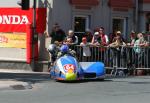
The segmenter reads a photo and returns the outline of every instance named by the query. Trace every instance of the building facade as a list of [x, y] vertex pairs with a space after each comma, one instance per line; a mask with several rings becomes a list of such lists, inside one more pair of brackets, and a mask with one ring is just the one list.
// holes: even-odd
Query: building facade
[[150, 0], [60, 0], [48, 0], [51, 5], [52, 6], [48, 8], [48, 26], [48, 30], [51, 30], [52, 25], [56, 22], [60, 24], [62, 28], [66, 31], [69, 29], [73, 29], [77, 34], [80, 33], [80, 34], [84, 33], [86, 29], [90, 29], [92, 30], [98, 26], [101, 26], [105, 28], [106, 35], [107, 34], [111, 33], [114, 31], [119, 30], [127, 37], [131, 30], [134, 30], [138, 32], [146, 31], [147, 27], [146, 25], [149, 23]]

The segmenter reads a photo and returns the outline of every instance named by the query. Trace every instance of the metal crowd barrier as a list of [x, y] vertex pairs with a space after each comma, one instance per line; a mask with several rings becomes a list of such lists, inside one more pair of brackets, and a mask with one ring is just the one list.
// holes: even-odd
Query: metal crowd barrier
[[128, 69], [132, 68], [141, 69], [150, 69], [150, 47], [142, 47], [138, 48], [127, 46], [116, 48], [108, 47], [92, 46], [88, 46], [90, 50], [91, 54], [91, 56], [83, 56], [84, 48], [85, 47], [77, 45], [75, 46], [71, 46], [70, 48], [76, 51], [78, 60], [82, 62], [91, 62], [100, 61], [104, 63], [106, 68], [115, 68]]

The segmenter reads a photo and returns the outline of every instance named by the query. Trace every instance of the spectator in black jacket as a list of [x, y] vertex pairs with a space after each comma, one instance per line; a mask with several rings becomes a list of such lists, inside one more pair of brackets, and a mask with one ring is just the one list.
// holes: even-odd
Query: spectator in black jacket
[[60, 26], [56, 23], [53, 27], [52, 31], [49, 36], [51, 37], [51, 44], [54, 44], [56, 42], [63, 42], [66, 36], [64, 31], [61, 29], [60, 30]]

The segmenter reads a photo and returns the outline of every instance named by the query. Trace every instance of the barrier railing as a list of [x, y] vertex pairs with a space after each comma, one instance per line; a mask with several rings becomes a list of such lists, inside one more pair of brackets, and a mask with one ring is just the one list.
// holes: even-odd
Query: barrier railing
[[[126, 69], [130, 68], [143, 69], [150, 69], [150, 47], [136, 47], [124, 46], [116, 48], [109, 47], [91, 46], [81, 46], [77, 45], [75, 46], [71, 46], [70, 48], [76, 51], [78, 60], [81, 61], [86, 61], [91, 62], [100, 61], [104, 63], [107, 68], [119, 68]], [[87, 53], [88, 55], [85, 54]], [[89, 55], [90, 54], [92, 55]]]

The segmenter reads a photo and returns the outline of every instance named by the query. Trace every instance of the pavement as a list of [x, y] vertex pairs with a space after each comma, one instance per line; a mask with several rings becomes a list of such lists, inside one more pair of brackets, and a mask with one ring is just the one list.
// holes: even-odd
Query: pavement
[[11, 80], [0, 80], [0, 90], [14, 90], [14, 89], [18, 90], [31, 89], [32, 89], [32, 86], [26, 82], [19, 81]]
[[0, 60], [5, 61], [10, 61], [8, 60], [13, 61], [13, 60], [16, 61], [26, 61], [26, 49], [18, 48], [4, 48], [0, 47]]
[[14, 70], [4, 69], [0, 69], [0, 91], [3, 90], [20, 90], [31, 89], [33, 88], [32, 83], [28, 80], [25, 79], [30, 79], [32, 74], [34, 77], [35, 75], [35, 79], [38, 74], [38, 76], [41, 75], [46, 75], [44, 74], [48, 75], [48, 72], [35, 72], [23, 70]]

